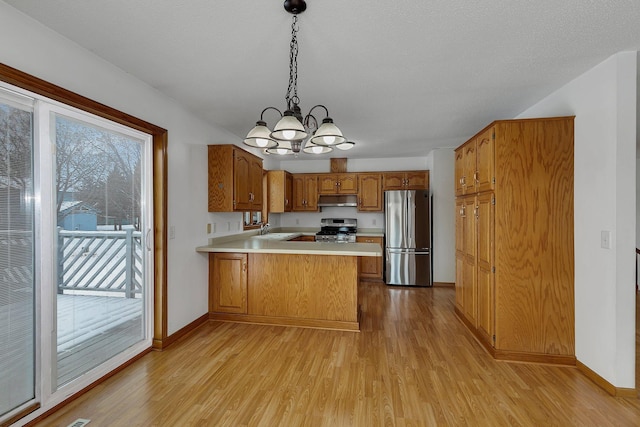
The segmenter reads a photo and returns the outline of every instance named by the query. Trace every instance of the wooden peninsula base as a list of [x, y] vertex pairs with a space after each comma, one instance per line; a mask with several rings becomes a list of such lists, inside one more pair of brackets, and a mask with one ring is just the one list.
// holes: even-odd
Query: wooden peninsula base
[[209, 319], [217, 320], [355, 331], [359, 331], [357, 290], [358, 280], [358, 256], [263, 253], [209, 253]]

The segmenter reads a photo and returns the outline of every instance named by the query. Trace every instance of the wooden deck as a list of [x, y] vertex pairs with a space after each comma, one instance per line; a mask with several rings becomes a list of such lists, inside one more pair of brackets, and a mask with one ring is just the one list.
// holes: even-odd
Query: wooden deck
[[57, 328], [57, 335], [58, 385], [62, 385], [119, 353], [124, 349], [138, 342], [143, 339], [142, 306], [142, 299], [95, 296], [69, 295], [58, 295], [57, 300], [58, 323]]

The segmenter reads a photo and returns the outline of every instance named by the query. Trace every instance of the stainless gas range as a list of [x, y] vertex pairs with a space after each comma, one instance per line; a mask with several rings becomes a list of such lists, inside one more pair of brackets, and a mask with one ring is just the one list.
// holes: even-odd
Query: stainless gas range
[[357, 223], [357, 219], [353, 218], [323, 218], [321, 221], [321, 229], [315, 236], [315, 240], [318, 242], [347, 242], [352, 243], [356, 241]]

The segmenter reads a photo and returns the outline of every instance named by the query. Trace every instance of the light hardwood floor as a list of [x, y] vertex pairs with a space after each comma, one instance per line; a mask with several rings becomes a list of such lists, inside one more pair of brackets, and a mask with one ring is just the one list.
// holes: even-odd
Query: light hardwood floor
[[455, 317], [453, 308], [454, 290], [450, 288], [408, 288], [386, 287], [383, 283], [362, 282], [360, 288], [362, 310], [361, 333], [210, 322], [162, 352], [151, 353], [41, 422], [40, 426], [66, 426], [78, 418], [92, 419], [90, 427], [105, 426], [429, 426], [640, 426], [640, 400], [611, 397], [574, 368], [493, 361]]

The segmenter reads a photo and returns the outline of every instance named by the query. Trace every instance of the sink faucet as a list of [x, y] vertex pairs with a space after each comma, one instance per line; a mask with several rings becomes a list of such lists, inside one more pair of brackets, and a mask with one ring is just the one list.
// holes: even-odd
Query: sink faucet
[[260, 235], [264, 235], [268, 233], [269, 232], [269, 228], [270, 224], [268, 223], [261, 223], [260, 226]]

